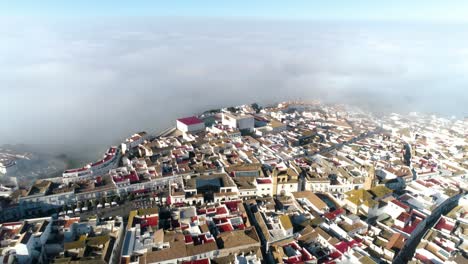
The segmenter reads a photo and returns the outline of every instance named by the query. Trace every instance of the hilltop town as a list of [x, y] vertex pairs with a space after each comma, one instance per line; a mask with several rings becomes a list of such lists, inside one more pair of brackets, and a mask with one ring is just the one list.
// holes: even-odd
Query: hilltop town
[[[182, 263], [186, 264], [243, 263], [466, 263], [468, 250], [468, 181], [468, 120], [451, 119], [417, 113], [376, 116], [356, 108], [343, 105], [324, 105], [317, 101], [305, 102], [290, 101], [267, 107], [252, 104], [207, 111], [200, 115], [178, 118], [172, 127], [158, 134], [140, 132], [130, 136], [119, 145], [110, 147], [101, 159], [78, 168], [65, 170], [60, 177], [37, 180], [29, 188], [19, 188], [14, 180], [0, 186], [0, 263]], [[9, 156], [0, 166], [1, 177], [13, 179], [17, 176], [13, 159]]]

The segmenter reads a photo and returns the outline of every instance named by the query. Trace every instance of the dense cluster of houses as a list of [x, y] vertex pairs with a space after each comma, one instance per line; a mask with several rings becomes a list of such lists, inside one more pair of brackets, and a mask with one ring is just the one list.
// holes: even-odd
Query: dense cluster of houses
[[[328, 106], [313, 102], [285, 102], [272, 107], [261, 108], [248, 105], [206, 112], [201, 115], [177, 119], [175, 129], [166, 130], [164, 134], [151, 136], [144, 132], [133, 135], [119, 146], [110, 148], [101, 160], [81, 168], [64, 171], [63, 177], [39, 181], [28, 189], [18, 189], [2, 201], [1, 230], [2, 241], [0, 250], [4, 263], [60, 262], [69, 263], [92, 261], [130, 263], [369, 263], [390, 262], [400, 254], [406, 254], [413, 235], [424, 234], [412, 258], [415, 263], [460, 263], [467, 251], [466, 232], [468, 202], [466, 198], [468, 163], [467, 122], [415, 114], [404, 116], [393, 114], [378, 118], [359, 110], [339, 105]], [[110, 197], [125, 197], [123, 205], [129, 197], [152, 202], [141, 208], [129, 208], [123, 217], [90, 217], [88, 203], [95, 200], [99, 208], [119, 206], [106, 200]], [[61, 208], [71, 203], [78, 204], [72, 211]], [[46, 218], [30, 218], [42, 214], [54, 215]], [[443, 208], [454, 207], [447, 214]]]

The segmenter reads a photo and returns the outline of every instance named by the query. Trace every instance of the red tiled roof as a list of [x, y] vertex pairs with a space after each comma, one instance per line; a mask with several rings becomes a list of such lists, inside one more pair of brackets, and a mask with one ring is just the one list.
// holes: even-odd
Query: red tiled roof
[[345, 241], [342, 241], [334, 245], [336, 249], [342, 253], [344, 253], [346, 252], [355, 245], [359, 244], [359, 242], [355, 240], [353, 240], [349, 242]]
[[453, 230], [454, 226], [453, 224], [448, 221], [443, 217], [436, 223], [435, 229], [440, 230], [444, 229], [450, 232]]
[[189, 225], [185, 223], [181, 223], [180, 225], [182, 230], [185, 230], [189, 228], [190, 226]]
[[146, 224], [152, 227], [158, 226], [159, 220], [159, 216], [157, 215], [153, 215], [146, 217], [145, 215], [144, 219], [146, 220]]
[[439, 181], [435, 179], [429, 179], [426, 181], [431, 182], [434, 184], [438, 185], [442, 185], [442, 182]]
[[226, 207], [230, 210], [229, 211], [233, 212], [237, 212], [238, 210], [238, 204], [242, 201], [227, 201], [229, 202], [225, 202]]
[[258, 184], [270, 184], [272, 183], [271, 179], [267, 178], [263, 179], [261, 178], [257, 178], [259, 179], [256, 179]]
[[91, 165], [92, 166], [94, 167], [104, 163], [104, 160], [99, 160], [101, 161], [96, 162]]
[[291, 264], [302, 263], [302, 261], [301, 256], [297, 256], [299, 255], [295, 256], [292, 256], [286, 259], [284, 259], [284, 262], [288, 264]]
[[433, 185], [431, 183], [420, 180], [417, 180], [416, 182], [426, 187], [430, 187]]
[[122, 176], [114, 176], [113, 178], [115, 182], [121, 182], [127, 180], [131, 181], [130, 182], [130, 183], [134, 183], [139, 181], [139, 178], [136, 172], [132, 171], [130, 174]]
[[182, 264], [208, 264], [212, 263], [210, 261], [210, 259], [200, 259], [200, 260], [184, 261], [183, 260]]
[[193, 243], [193, 239], [191, 235], [185, 235], [185, 243], [188, 244]]
[[398, 200], [396, 199], [392, 200], [391, 202], [400, 207], [406, 210], [410, 209], [410, 207], [409, 206], [404, 204]]
[[227, 207], [217, 207], [216, 210], [216, 214], [218, 215], [223, 214], [227, 214], [228, 212], [226, 208]]
[[233, 231], [234, 229], [231, 224], [232, 223], [227, 222], [225, 223], [224, 223], [217, 225], [217, 226], [220, 231], [220, 232], [224, 232]]
[[245, 225], [243, 224], [238, 224], [240, 225], [236, 225], [235, 228], [237, 230], [244, 230], [245, 229]]
[[411, 218], [411, 215], [405, 212], [403, 212], [396, 218], [399, 220], [403, 222], [405, 222]]
[[399, 199], [399, 200], [404, 202], [407, 201], [412, 198], [412, 197], [406, 194], [404, 194], [400, 196]]
[[200, 119], [194, 116], [190, 117], [189, 117], [177, 119], [177, 121], [178, 121], [186, 125], [191, 125], [203, 123], [203, 120]]
[[111, 160], [114, 156], [115, 155], [107, 154], [106, 154], [105, 158], [92, 164], [91, 166], [97, 166], [106, 162], [107, 161]]
[[339, 258], [343, 255], [338, 251], [335, 251], [333, 252], [328, 256], [331, 257], [333, 260]]
[[403, 228], [395, 227], [398, 229], [408, 234], [411, 234], [416, 228], [422, 220], [419, 218], [415, 218], [413, 222], [409, 225]]
[[331, 212], [329, 212], [324, 214], [325, 217], [330, 220], [334, 220], [337, 217], [345, 212], [346, 211], [342, 208], [340, 208], [335, 210]]
[[215, 224], [219, 224], [228, 222], [227, 217], [214, 217], [213, 220], [215, 223]]
[[87, 170], [89, 168], [84, 167], [82, 168], [74, 169], [66, 170], [63, 172], [68, 173], [79, 172]]
[[132, 171], [134, 172], [132, 172], [128, 175], [124, 176], [124, 177], [129, 179], [131, 183], [133, 183], [139, 181], [139, 178], [137, 174], [135, 173], [137, 172]]
[[212, 214], [216, 213], [216, 208], [207, 208], [206, 210], [206, 214]]
[[302, 248], [301, 250], [302, 256], [302, 260], [304, 261], [308, 261], [314, 259], [313, 255], [308, 252], [305, 248]]
[[432, 264], [433, 262], [427, 257], [419, 253], [416, 253], [416, 254], [415, 258], [421, 261], [422, 263], [427, 264]]
[[72, 224], [75, 223], [79, 222], [80, 218], [78, 217], [74, 218], [71, 218], [66, 221], [64, 225], [64, 228], [68, 228], [71, 227]]
[[204, 244], [205, 243], [215, 242], [215, 241], [214, 237], [210, 236], [209, 238], [206, 234], [200, 234], [199, 236], [195, 238], [196, 245], [203, 243], [201, 242], [202, 240]]

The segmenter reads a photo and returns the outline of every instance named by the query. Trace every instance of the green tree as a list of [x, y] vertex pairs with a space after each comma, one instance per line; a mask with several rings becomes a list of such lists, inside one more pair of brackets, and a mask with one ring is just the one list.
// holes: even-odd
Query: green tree
[[251, 104], [251, 107], [256, 111], [254, 112], [259, 113], [260, 112], [262, 108], [256, 103], [252, 103], [254, 104]]

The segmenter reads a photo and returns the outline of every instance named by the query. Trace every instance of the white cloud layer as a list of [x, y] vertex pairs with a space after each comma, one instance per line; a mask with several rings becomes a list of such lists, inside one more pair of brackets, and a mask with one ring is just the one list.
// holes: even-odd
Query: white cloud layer
[[32, 143], [65, 145], [80, 144], [104, 147], [139, 129], [153, 131], [170, 126], [175, 118], [215, 107], [254, 102], [266, 103], [285, 99], [310, 98], [356, 103], [381, 111], [431, 111], [447, 114], [467, 115], [468, 104], [467, 25], [432, 25], [296, 22], [201, 20], [118, 19], [102, 21], [36, 21], [4, 19], [0, 25], [0, 95], [0, 143]]

